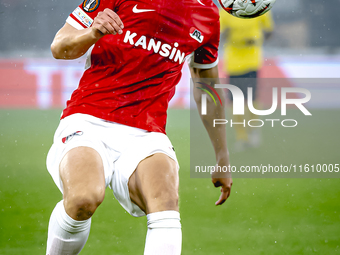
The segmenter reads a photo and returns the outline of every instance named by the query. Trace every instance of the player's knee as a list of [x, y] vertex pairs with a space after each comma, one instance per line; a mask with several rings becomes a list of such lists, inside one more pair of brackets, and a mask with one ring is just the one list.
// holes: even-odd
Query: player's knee
[[162, 210], [174, 210], [178, 211], [178, 205], [179, 199], [178, 192], [177, 190], [175, 191], [168, 192], [166, 196], [162, 199], [163, 201]]
[[162, 163], [162, 171], [164, 175], [159, 176], [159, 185], [155, 185], [154, 190], [153, 188], [152, 196], [148, 198], [147, 204], [149, 208], [149, 211], [155, 212], [159, 211], [172, 210], [178, 211], [178, 203], [179, 199], [178, 190], [178, 171], [176, 163], [171, 159], [167, 156], [163, 154], [157, 154], [158, 158]]
[[68, 214], [73, 218], [77, 220], [84, 220], [88, 219], [93, 215], [95, 211], [103, 201], [105, 196], [105, 189], [101, 187], [90, 191], [82, 192], [83, 193], [70, 194], [64, 198], [65, 204], [65, 209]]
[[147, 211], [150, 212], [156, 212], [168, 210], [173, 210], [177, 211], [179, 210], [178, 201], [179, 201], [178, 190], [176, 186], [175, 185], [171, 185], [167, 184], [169, 185], [164, 185], [163, 189], [158, 191], [159, 192], [155, 192], [153, 196], [148, 198], [147, 205]]

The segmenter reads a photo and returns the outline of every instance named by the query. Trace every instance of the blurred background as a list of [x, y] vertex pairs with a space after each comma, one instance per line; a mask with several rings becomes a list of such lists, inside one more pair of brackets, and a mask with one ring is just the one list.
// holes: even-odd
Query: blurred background
[[[273, 10], [273, 14], [276, 25], [276, 32], [274, 37], [267, 45], [266, 53], [270, 56], [278, 56], [283, 54], [332, 55], [340, 53], [340, 43], [339, 39], [340, 29], [338, 25], [340, 21], [340, 17], [337, 13], [339, 6], [339, 0], [277, 0]], [[0, 31], [1, 35], [0, 42], [0, 53], [2, 57], [18, 58], [31, 57], [50, 57], [49, 46], [56, 32], [64, 23], [67, 17], [80, 2], [76, 0], [65, 1], [55, 0], [35, 0], [31, 1], [25, 0], [0, 0], [0, 20], [1, 24]]]
[[[84, 58], [71, 61], [53, 60], [49, 48], [55, 34], [63, 25], [68, 15], [81, 3], [77, 0], [0, 0], [0, 251], [0, 255], [27, 254], [45, 254], [48, 219], [55, 205], [62, 197], [46, 170], [45, 161], [63, 107], [78, 83], [84, 68]], [[340, 204], [339, 179], [246, 179], [235, 178], [231, 197], [224, 206], [216, 208], [213, 203], [218, 199], [219, 191], [212, 186], [209, 179], [190, 178], [190, 132], [189, 128], [190, 106], [190, 74], [185, 64], [181, 81], [177, 88], [177, 92], [171, 103], [167, 132], [174, 145], [181, 166], [180, 203], [183, 228], [183, 254], [313, 254], [340, 254]], [[275, 26], [271, 39], [264, 43], [264, 61], [259, 73], [260, 78], [340, 78], [340, 0], [277, 0], [272, 12]], [[323, 87], [306, 88], [312, 90], [312, 97], [320, 100], [312, 100], [307, 109], [312, 109], [313, 118], [302, 122], [294, 135], [286, 130], [266, 128], [263, 144], [258, 148], [237, 153], [230, 149], [231, 162], [244, 165], [259, 164], [264, 158], [273, 164], [339, 163], [340, 142], [338, 132], [340, 126], [339, 101], [340, 89], [338, 80]], [[146, 230], [145, 218], [132, 219], [114, 199], [111, 191], [107, 191], [107, 197], [94, 216], [90, 239], [81, 254], [142, 254]], [[228, 137], [230, 144], [235, 140], [233, 130], [229, 130]], [[222, 63], [219, 67], [221, 77], [227, 76]], [[295, 112], [297, 118], [302, 117]]]

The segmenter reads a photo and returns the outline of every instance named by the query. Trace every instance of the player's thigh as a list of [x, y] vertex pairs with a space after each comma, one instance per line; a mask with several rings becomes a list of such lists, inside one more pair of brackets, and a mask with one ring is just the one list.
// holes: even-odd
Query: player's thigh
[[63, 194], [65, 203], [69, 203], [68, 209], [71, 210], [70, 205], [75, 210], [85, 204], [89, 204], [95, 207], [101, 203], [104, 198], [105, 192], [105, 180], [103, 162], [101, 157], [95, 149], [89, 147], [81, 146], [72, 149], [66, 153], [60, 164], [60, 175], [63, 185]]
[[145, 159], [140, 162], [135, 171], [130, 177], [128, 185], [131, 200], [141, 208], [147, 214], [160, 211], [170, 210], [174, 210], [178, 211], [178, 189], [179, 183], [177, 163], [168, 156], [162, 153], [156, 153]]

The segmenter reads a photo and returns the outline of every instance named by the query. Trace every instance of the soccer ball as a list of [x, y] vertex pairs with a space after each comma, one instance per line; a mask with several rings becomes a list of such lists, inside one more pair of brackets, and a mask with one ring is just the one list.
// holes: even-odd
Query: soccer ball
[[245, 19], [254, 18], [262, 15], [269, 11], [273, 6], [276, 1], [277, 0], [219, 0], [220, 3], [224, 10], [236, 17]]

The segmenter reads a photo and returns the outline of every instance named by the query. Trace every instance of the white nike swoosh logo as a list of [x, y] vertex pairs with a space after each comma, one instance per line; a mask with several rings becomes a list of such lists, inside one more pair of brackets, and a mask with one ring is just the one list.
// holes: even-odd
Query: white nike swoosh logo
[[205, 6], [205, 4], [203, 4], [200, 0], [196, 0], [202, 5]]
[[140, 13], [154, 11], [156, 10], [148, 9], [137, 9], [137, 5], [135, 5], [132, 11], [135, 13]]

